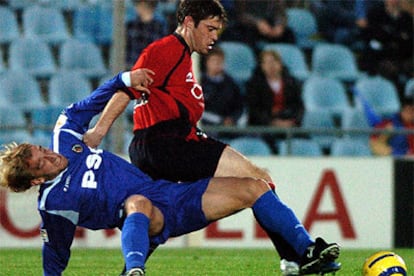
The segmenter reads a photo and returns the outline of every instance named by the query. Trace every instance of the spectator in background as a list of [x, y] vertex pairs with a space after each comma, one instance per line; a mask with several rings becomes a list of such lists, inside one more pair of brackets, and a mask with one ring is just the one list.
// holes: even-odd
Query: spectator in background
[[133, 2], [137, 16], [134, 20], [127, 23], [126, 30], [127, 36], [126, 63], [127, 69], [132, 67], [142, 51], [146, 46], [157, 39], [161, 38], [167, 34], [167, 24], [164, 18], [160, 15], [155, 13], [158, 2], [157, 0], [130, 0]]
[[333, 1], [327, 0], [315, 0], [310, 3], [311, 10], [315, 15], [317, 20], [319, 31], [324, 39], [329, 42], [348, 45], [354, 50], [360, 50], [364, 47], [363, 42], [361, 39], [361, 32], [366, 28], [368, 23], [367, 18], [367, 11], [369, 4], [369, 2], [365, 0], [337, 0]]
[[413, 71], [413, 42], [414, 38], [413, 19], [412, 15], [402, 9], [400, 0], [385, 0], [371, 9], [370, 9], [367, 15], [368, 21], [368, 26], [364, 35], [367, 45], [366, 51], [362, 54], [360, 59], [361, 69], [367, 71], [371, 74], [379, 74], [394, 82], [398, 89], [401, 100], [403, 96], [403, 85], [410, 76]]
[[263, 43], [274, 43], [278, 42], [291, 43], [295, 43], [295, 38], [293, 32], [287, 25], [286, 4], [286, 0], [276, 0], [272, 1], [260, 0], [256, 1], [248, 0], [238, 0], [233, 2], [233, 8], [229, 22], [229, 26], [224, 32], [222, 38], [224, 40], [234, 40], [243, 42], [248, 44], [258, 52], [260, 49]]
[[[248, 119], [248, 125], [258, 125], [271, 126], [283, 128], [296, 127], [300, 125], [304, 109], [303, 103], [301, 97], [301, 85], [290, 74], [287, 68], [283, 65], [281, 57], [278, 53], [272, 50], [263, 50], [259, 56], [259, 64], [250, 80], [246, 84]], [[271, 138], [266, 138], [272, 147], [274, 143]]]
[[244, 107], [242, 94], [238, 85], [225, 71], [224, 67], [225, 65], [225, 55], [222, 49], [218, 47], [214, 47], [205, 58], [205, 64], [201, 79], [201, 84], [203, 89], [205, 104], [205, 110], [200, 121], [204, 125], [217, 125], [232, 126], [237, 125], [237, 121], [241, 117]]
[[[414, 155], [414, 134], [395, 134], [393, 135], [385, 133], [371, 135], [370, 144], [373, 154], [378, 155], [391, 155], [395, 156]], [[378, 129], [398, 130], [405, 129], [410, 129], [414, 130], [414, 99], [411, 97], [405, 97], [402, 101], [402, 106], [400, 112], [394, 114], [391, 118], [383, 120], [375, 126]]]

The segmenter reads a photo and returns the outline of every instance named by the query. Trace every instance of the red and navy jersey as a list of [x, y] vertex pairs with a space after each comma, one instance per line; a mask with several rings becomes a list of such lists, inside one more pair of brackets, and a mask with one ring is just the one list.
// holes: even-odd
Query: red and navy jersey
[[[144, 129], [163, 121], [181, 118], [186, 119], [195, 126], [204, 111], [204, 99], [201, 86], [196, 81], [192, 67], [192, 63], [190, 49], [182, 38], [178, 35], [174, 33], [150, 44], [142, 53], [132, 69], [147, 68], [153, 70], [155, 73], [153, 84], [149, 86], [151, 93], [147, 96], [148, 100], [138, 100], [134, 110], [134, 130]], [[141, 99], [141, 93], [133, 89], [129, 89], [134, 99]]]

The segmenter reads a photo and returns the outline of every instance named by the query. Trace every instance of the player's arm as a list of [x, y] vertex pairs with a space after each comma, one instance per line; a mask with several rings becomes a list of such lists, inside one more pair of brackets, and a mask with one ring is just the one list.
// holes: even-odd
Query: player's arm
[[[126, 108], [129, 102], [134, 96], [130, 94], [130, 90], [121, 90], [126, 93], [115, 93], [106, 105], [99, 119], [93, 128], [90, 129], [84, 134], [83, 139], [84, 143], [90, 147], [95, 148], [100, 144], [103, 138], [108, 132], [114, 122]], [[155, 73], [148, 69], [136, 69], [132, 71], [123, 73], [121, 77], [123, 82], [127, 87], [131, 87], [138, 91], [149, 94], [150, 92], [147, 87], [154, 81], [151, 76]]]
[[88, 130], [91, 119], [96, 115], [103, 111], [108, 102], [115, 93], [122, 91], [126, 93], [129, 93], [128, 87], [132, 86], [135, 88], [145, 90], [147, 85], [152, 82], [152, 78], [150, 76], [153, 71], [146, 69], [139, 69], [129, 72], [120, 73], [110, 80], [109, 80], [92, 92], [89, 96], [82, 100], [69, 106], [69, 107], [65, 109], [65, 116], [63, 116], [63, 122], [56, 123], [62, 128], [69, 128], [79, 133], [83, 134]]
[[47, 214], [42, 213], [42, 221], [41, 234], [43, 241], [42, 253], [43, 273], [46, 276], [52, 276], [61, 275], [65, 268], [67, 267], [70, 256], [70, 248], [73, 240], [76, 227], [71, 221], [60, 216]]

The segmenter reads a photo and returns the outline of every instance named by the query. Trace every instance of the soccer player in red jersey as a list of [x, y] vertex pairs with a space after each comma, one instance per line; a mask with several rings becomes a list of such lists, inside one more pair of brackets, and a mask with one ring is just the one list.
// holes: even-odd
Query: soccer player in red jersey
[[[202, 87], [198, 84], [193, 72], [191, 54], [195, 52], [202, 54], [207, 54], [218, 40], [219, 34], [227, 20], [226, 13], [219, 0], [181, 0], [177, 10], [177, 17], [178, 25], [174, 33], [152, 43], [142, 52], [132, 69], [147, 68], [155, 72], [152, 83], [145, 83], [141, 85], [148, 87], [149, 93], [142, 93], [131, 88], [128, 93], [116, 93], [108, 103], [96, 125], [85, 134], [83, 140], [89, 147], [97, 147], [114, 121], [126, 108], [130, 100], [136, 100], [133, 117], [134, 123], [134, 137], [129, 146], [129, 155], [132, 163], [148, 174], [154, 179], [167, 179], [173, 181], [193, 181], [211, 176], [218, 177], [251, 177], [265, 180], [270, 186], [274, 187], [272, 179], [268, 173], [254, 164], [243, 155], [227, 145], [208, 136], [197, 128], [197, 124], [204, 110], [204, 101]], [[277, 248], [282, 259], [294, 262], [300, 262], [300, 257], [294, 251], [290, 245], [279, 236], [270, 232], [264, 227]]]

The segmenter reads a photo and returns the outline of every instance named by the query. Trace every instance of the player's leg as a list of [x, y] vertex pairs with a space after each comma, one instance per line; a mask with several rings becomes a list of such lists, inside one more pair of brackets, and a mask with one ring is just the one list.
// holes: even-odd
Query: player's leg
[[132, 195], [126, 200], [124, 209], [126, 214], [126, 218], [122, 227], [121, 241], [124, 258], [126, 265], [126, 276], [134, 272], [138, 273], [141, 270], [144, 274], [145, 265], [150, 245], [149, 236], [157, 234], [162, 230], [163, 224], [163, 216], [159, 210], [153, 206], [150, 200], [143, 196], [139, 195]]
[[218, 162], [216, 170], [214, 174], [215, 177], [226, 177], [230, 176], [237, 177], [249, 177], [261, 179], [265, 180], [269, 183], [273, 183], [273, 182], [269, 174], [264, 170], [260, 168], [256, 165], [250, 160], [246, 157], [234, 149], [229, 146], [226, 146], [223, 151]]
[[[216, 176], [234, 176], [243, 177], [250, 176], [266, 180], [270, 185], [274, 185], [270, 176], [266, 171], [260, 168], [256, 165], [250, 160], [240, 153], [229, 146], [227, 146], [224, 150], [220, 158], [215, 175]], [[293, 264], [292, 261], [297, 263], [300, 261], [300, 257], [290, 245], [287, 241], [286, 241], [279, 235], [270, 231], [265, 226], [261, 224], [261, 226], [265, 231], [268, 235], [278, 252], [280, 257], [284, 260], [289, 262], [291, 266], [296, 266], [298, 271], [299, 269], [298, 265]]]
[[[321, 266], [330, 263], [338, 257], [339, 253], [339, 246], [336, 244], [328, 244], [318, 238], [316, 244], [291, 209], [283, 203], [269, 187], [265, 181], [248, 178], [239, 179], [235, 178], [213, 178], [210, 183], [203, 197], [202, 205], [207, 219], [215, 220], [232, 214], [240, 209], [251, 207], [257, 220], [270, 232], [279, 236], [290, 245], [301, 258], [300, 262], [301, 268], [303, 274], [314, 273], [320, 272]], [[310, 255], [305, 253], [312, 251]]]
[[[340, 264], [333, 262], [338, 258], [340, 249], [338, 244], [334, 243], [327, 244], [323, 239], [318, 238], [314, 242], [304, 227], [299, 221], [293, 211], [280, 200], [276, 193], [267, 192], [258, 199], [252, 207], [254, 213], [256, 218], [260, 224], [270, 231], [280, 235], [288, 244], [292, 246], [301, 258], [299, 262], [301, 274], [326, 273], [340, 269]], [[276, 214], [273, 212], [270, 210], [275, 210]]]

